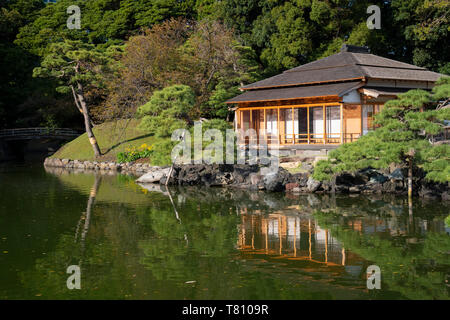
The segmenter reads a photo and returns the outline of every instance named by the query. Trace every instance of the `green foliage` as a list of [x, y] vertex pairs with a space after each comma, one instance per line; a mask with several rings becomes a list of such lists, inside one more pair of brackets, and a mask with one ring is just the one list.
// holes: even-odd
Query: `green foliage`
[[145, 104], [138, 109], [138, 115], [143, 118], [139, 126], [142, 129], [154, 134], [159, 137], [171, 137], [173, 130], [185, 128], [189, 120], [189, 115], [195, 103], [195, 95], [193, 91], [190, 87], [183, 85], [175, 85], [162, 89], [164, 90], [155, 91], [149, 102]]
[[94, 87], [99, 88], [103, 87], [104, 74], [113, 67], [114, 63], [109, 55], [109, 51], [101, 50], [93, 45], [84, 43], [80, 41], [65, 40], [65, 41], [51, 44], [47, 54], [44, 57], [41, 63], [41, 67], [36, 67], [33, 72], [33, 76], [38, 77], [47, 77], [57, 79], [59, 86], [55, 89], [59, 92], [66, 93], [70, 93], [70, 87], [80, 84], [87, 89]]
[[117, 161], [120, 163], [136, 161], [136, 160], [144, 158], [148, 158], [151, 156], [152, 152], [152, 147], [147, 146], [147, 144], [142, 144], [141, 146], [128, 148], [123, 152], [119, 152], [116, 157], [117, 157]]
[[415, 166], [422, 166], [427, 173], [426, 178], [438, 182], [450, 182], [450, 148], [449, 144], [434, 145], [427, 140], [442, 132], [443, 125], [442, 121], [448, 119], [448, 108], [436, 108], [438, 102], [434, 99], [446, 92], [447, 80], [440, 80], [440, 84], [443, 88], [435, 87], [436, 96], [422, 90], [412, 90], [400, 95], [398, 99], [388, 101], [381, 112], [377, 114], [375, 123], [380, 127], [364, 136], [355, 142], [343, 145], [329, 153], [329, 158], [334, 161], [320, 161], [315, 168], [314, 177], [320, 180], [329, 180], [334, 174], [345, 171], [354, 171], [368, 167], [379, 168], [386, 168], [392, 163], [406, 165], [411, 158], [410, 150], [414, 150], [414, 155], [411, 160]]
[[172, 150], [176, 144], [176, 142], [174, 142], [169, 139], [165, 138], [166, 139], [159, 139], [152, 145], [151, 164], [154, 165], [160, 166], [164, 166], [172, 164], [172, 160], [171, 155]]
[[[54, 88], [62, 85], [56, 80], [32, 79], [32, 70], [41, 60], [51, 60], [54, 53], [54, 44], [73, 41], [94, 46], [95, 51], [106, 53], [107, 47], [133, 43], [137, 51], [123, 66], [125, 71], [110, 77], [107, 88], [102, 88], [92, 103], [100, 110], [107, 110], [114, 104], [114, 117], [130, 117], [142, 103], [147, 101], [154, 91], [177, 83], [191, 86], [197, 97], [195, 108], [196, 116], [228, 118], [230, 114], [224, 101], [236, 93], [238, 87], [289, 68], [337, 53], [343, 43], [369, 46], [372, 53], [423, 66], [450, 75], [449, 50], [443, 50], [442, 45], [449, 42], [449, 1], [409, 0], [384, 1], [380, 0], [332, 0], [297, 0], [275, 1], [243, 0], [89, 0], [60, 0], [47, 6], [41, 0], [9, 0], [3, 2], [0, 12], [0, 31], [2, 35], [0, 42], [1, 67], [0, 82], [0, 124], [14, 124], [26, 117], [29, 112], [18, 112], [17, 105], [22, 105], [22, 109], [35, 107], [24, 100], [33, 94], [54, 95], [55, 100], [68, 99], [71, 95], [54, 93]], [[367, 7], [372, 4], [379, 5], [382, 13], [382, 29], [370, 30], [366, 27]], [[66, 25], [68, 16], [66, 9], [71, 5], [78, 5], [82, 11], [81, 30], [69, 30]], [[183, 18], [184, 31], [162, 34], [163, 28], [153, 28], [174, 18]], [[152, 28], [166, 47], [150, 41], [147, 47], [135, 39], [142, 36], [141, 28]], [[105, 65], [117, 67], [110, 59]], [[129, 103], [131, 112], [124, 112]], [[86, 75], [92, 81], [95, 74]], [[171, 42], [177, 42], [176, 46], [170, 47]], [[182, 42], [174, 41], [179, 36]], [[151, 53], [152, 47], [158, 54]]]

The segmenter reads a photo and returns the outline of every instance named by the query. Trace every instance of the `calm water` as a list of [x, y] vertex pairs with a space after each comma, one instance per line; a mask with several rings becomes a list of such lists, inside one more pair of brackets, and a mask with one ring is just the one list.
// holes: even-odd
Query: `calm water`
[[[450, 228], [443, 223], [450, 206], [438, 201], [415, 201], [411, 216], [405, 198], [383, 196], [367, 197], [297, 196], [216, 188], [175, 188], [153, 191], [134, 183], [134, 177], [122, 175], [106, 175], [45, 169], [39, 165], [14, 167], [3, 165], [0, 169], [0, 299], [449, 299], [450, 249]], [[366, 286], [366, 268], [374, 264], [381, 268], [381, 290], [368, 290]], [[68, 290], [66, 268], [71, 265], [81, 265], [81, 290]]]

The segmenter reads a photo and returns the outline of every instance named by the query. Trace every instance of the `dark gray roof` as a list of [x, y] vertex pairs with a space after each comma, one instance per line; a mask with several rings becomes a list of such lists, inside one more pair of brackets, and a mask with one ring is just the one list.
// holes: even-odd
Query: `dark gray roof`
[[343, 51], [325, 58], [288, 70], [278, 75], [247, 85], [241, 88], [246, 90], [253, 89], [300, 85], [307, 84], [361, 79], [366, 78], [376, 78], [398, 80], [406, 80], [427, 81], [434, 82], [443, 75], [429, 71], [424, 68], [401, 62], [367, 53]]
[[227, 101], [227, 103], [251, 102], [264, 101], [286, 100], [299, 98], [312, 97], [335, 96], [340, 97], [352, 90], [362, 86], [364, 82], [356, 81], [351, 82], [335, 83], [327, 84], [291, 87], [267, 89], [249, 90], [242, 94]]

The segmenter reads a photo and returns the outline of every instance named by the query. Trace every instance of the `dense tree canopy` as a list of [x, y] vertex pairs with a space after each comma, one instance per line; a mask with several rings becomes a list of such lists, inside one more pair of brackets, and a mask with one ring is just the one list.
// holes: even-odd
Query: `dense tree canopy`
[[[168, 0], [61, 0], [47, 4], [40, 0], [5, 0], [0, 2], [0, 28], [3, 34], [0, 40], [1, 68], [0, 122], [2, 126], [16, 126], [20, 124], [38, 125], [51, 116], [58, 104], [63, 105], [72, 97], [55, 93], [54, 88], [59, 85], [53, 81], [32, 78], [32, 71], [48, 53], [52, 43], [70, 40], [105, 47], [125, 44], [128, 50], [122, 61], [123, 68], [109, 85], [102, 98], [91, 104], [96, 122], [119, 117], [131, 117], [138, 106], [147, 102], [154, 91], [175, 84], [190, 85], [197, 97], [196, 110], [200, 116], [226, 118], [229, 114], [223, 102], [236, 93], [239, 86], [298, 65], [336, 53], [343, 43], [369, 46], [373, 53], [425, 67], [444, 73], [450, 73], [449, 52], [441, 46], [449, 41], [449, 2], [438, 0], [360, 0], [276, 0], [270, 1], [248, 0]], [[369, 30], [366, 25], [368, 6], [374, 4], [381, 8], [381, 30]], [[81, 10], [81, 30], [69, 30], [66, 25], [68, 17], [67, 9], [69, 5], [78, 5]], [[28, 98], [39, 96], [51, 107], [38, 106]], [[43, 115], [31, 116], [37, 106]], [[178, 20], [178, 26], [170, 22]]]

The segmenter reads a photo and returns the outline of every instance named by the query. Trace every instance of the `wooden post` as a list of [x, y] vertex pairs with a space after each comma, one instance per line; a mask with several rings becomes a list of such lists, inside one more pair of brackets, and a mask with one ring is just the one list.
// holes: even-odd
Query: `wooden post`
[[267, 127], [266, 114], [266, 110], [265, 108], [263, 109], [264, 115], [264, 137], [266, 140], [267, 144], [269, 144], [269, 141], [267, 139]]
[[[252, 116], [253, 110], [249, 110], [249, 129], [254, 129], [253, 126]], [[253, 143], [249, 138], [249, 143], [251, 144]], [[252, 134], [251, 136], [253, 136]]]
[[292, 125], [293, 129], [292, 127], [293, 137], [292, 144], [295, 144], [295, 131], [294, 122], [295, 124], [294, 119], [294, 108], [292, 107], [291, 111], [292, 121]]
[[344, 109], [343, 104], [340, 104], [340, 136], [340, 140], [342, 145], [344, 142], [344, 120], [343, 115]]
[[[169, 171], [169, 173], [167, 177], [167, 180], [165, 182], [165, 186], [167, 186], [172, 175], [173, 169], [176, 161], [178, 157], [178, 156], [179, 155], [175, 156], [174, 161], [173, 159], [172, 165]], [[183, 133], [182, 133], [180, 141], [183, 141], [184, 140], [185, 132], [184, 130]]]
[[408, 195], [409, 203], [412, 204], [412, 192], [413, 184], [412, 186], [413, 174], [413, 159], [415, 155], [415, 150], [411, 148], [407, 154], [407, 160], [409, 165], [408, 168]]
[[363, 127], [364, 123], [363, 116], [363, 106], [365, 105], [361, 104], [360, 107], [360, 119], [361, 119], [360, 123], [361, 121], [360, 126], [360, 137], [363, 136]]
[[277, 128], [278, 144], [282, 143], [281, 142], [280, 127], [280, 109], [278, 106], [277, 111]]
[[323, 144], [326, 144], [326, 107], [325, 105], [321, 106], [323, 107]]
[[310, 108], [308, 105], [307, 110], [307, 136], [308, 144], [310, 144], [310, 118], [309, 120], [310, 116]]

